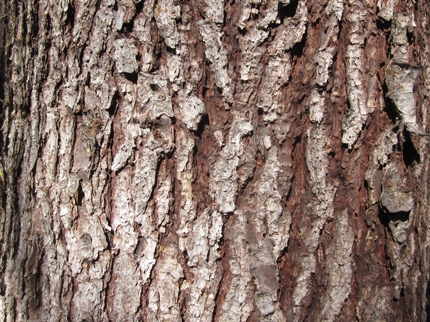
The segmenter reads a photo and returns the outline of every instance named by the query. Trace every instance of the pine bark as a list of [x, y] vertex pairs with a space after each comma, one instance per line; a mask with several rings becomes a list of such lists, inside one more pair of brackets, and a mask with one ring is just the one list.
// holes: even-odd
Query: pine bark
[[2, 123], [0, 174], [1, 205], [0, 210], [0, 321], [410, 321], [426, 321], [429, 272], [429, 156], [430, 6], [427, 0], [185, 0], [7, 0], [0, 4], [1, 97]]

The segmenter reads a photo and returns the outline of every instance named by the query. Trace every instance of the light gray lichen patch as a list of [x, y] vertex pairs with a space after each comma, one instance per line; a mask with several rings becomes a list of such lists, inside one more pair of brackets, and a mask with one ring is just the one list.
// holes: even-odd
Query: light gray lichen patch
[[194, 278], [190, 280], [186, 280], [181, 286], [181, 290], [188, 293], [189, 304], [185, 312], [185, 316], [186, 320], [211, 321], [213, 312], [215, 305], [214, 301], [220, 278], [217, 272], [219, 264], [217, 260], [219, 258], [218, 243], [222, 235], [222, 214], [208, 207], [201, 213], [197, 215], [197, 206], [192, 187], [192, 183], [194, 175], [193, 162], [193, 158], [195, 141], [191, 133], [185, 129], [180, 129], [177, 135], [176, 150], [177, 155], [177, 177], [181, 184], [181, 188], [179, 200], [179, 228], [177, 231], [179, 238], [179, 250], [187, 253], [187, 263]]
[[[166, 173], [166, 164], [160, 161], [163, 155], [171, 151], [173, 147], [172, 121], [173, 113], [165, 72], [162, 70], [157, 73], [151, 74], [139, 73], [137, 85], [122, 79], [118, 82], [124, 98], [120, 113], [121, 127], [124, 142], [120, 147], [113, 160], [112, 169], [118, 172], [113, 199], [114, 203], [111, 216], [112, 238], [113, 247], [119, 250], [121, 254], [130, 255], [133, 265], [137, 267], [134, 279], [141, 291], [141, 285], [147, 282], [156, 262], [155, 255], [160, 233], [165, 231], [165, 225], [168, 218], [168, 213], [172, 201], [170, 195], [171, 184]], [[120, 288], [126, 281], [121, 279], [116, 279], [114, 288]], [[133, 167], [129, 166], [131, 154], [134, 154]], [[134, 307], [128, 311], [129, 317], [134, 314]], [[156, 179], [157, 174], [159, 179], [158, 185]], [[136, 229], [137, 224], [141, 229]]]
[[155, 183], [157, 166], [159, 157], [156, 152], [149, 151], [145, 149], [139, 152], [138, 158], [136, 162], [136, 170], [135, 168], [132, 184], [131, 196], [134, 201], [136, 216], [144, 211], [151, 195]]
[[97, 216], [85, 215], [81, 215], [76, 226], [69, 229], [66, 234], [68, 255], [69, 261], [70, 262], [69, 266], [72, 272], [75, 276], [81, 272], [82, 268], [82, 262], [85, 260], [96, 260], [101, 252], [107, 247], [107, 244], [102, 227]]
[[188, 294], [188, 301], [189, 305], [184, 313], [187, 320], [210, 321], [212, 317], [212, 313], [215, 305], [214, 300], [214, 296], [219, 283], [219, 277], [216, 273], [218, 269], [218, 262], [215, 260], [219, 257], [218, 250], [218, 242], [222, 232], [222, 218], [220, 213], [214, 211], [210, 208], [206, 208], [202, 213], [197, 214], [197, 206], [192, 187], [192, 183], [194, 175], [193, 162], [193, 158], [195, 141], [191, 133], [185, 129], [180, 129], [177, 135], [177, 177], [181, 184], [181, 188], [179, 200], [179, 228], [177, 231], [179, 238], [179, 250], [187, 253], [187, 262], [194, 279], [186, 280], [181, 286], [181, 290]]
[[[336, 49], [334, 46], [322, 49], [320, 49], [316, 56], [315, 60], [317, 64], [317, 70], [316, 83], [321, 86], [324, 86], [327, 82], [329, 78], [329, 68], [332, 64], [333, 59]], [[328, 30], [328, 31], [333, 33], [331, 36], [334, 34], [334, 29], [331, 25]], [[337, 28], [337, 23], [335, 25]], [[328, 35], [325, 36], [328, 37]]]
[[239, 6], [240, 12], [239, 10], [240, 14], [237, 23], [238, 28], [242, 29], [241, 30], [245, 29], [247, 21], [248, 21], [252, 13], [256, 11], [253, 11], [252, 4], [257, 5], [261, 3], [261, 0], [245, 0], [240, 2], [240, 8]]
[[306, 1], [300, 0], [298, 3], [295, 16], [288, 18], [284, 19], [283, 27], [282, 32], [277, 35], [274, 41], [276, 47], [282, 50], [288, 50], [292, 48], [297, 43], [301, 41], [306, 31], [308, 20], [308, 11], [306, 7]]
[[417, 110], [413, 90], [415, 80], [419, 73], [419, 68], [409, 64], [409, 43], [407, 33], [413, 29], [416, 25], [414, 21], [405, 13], [400, 13], [395, 15], [392, 26], [391, 35], [392, 33], [392, 46], [391, 50], [393, 58], [387, 66], [385, 75], [388, 91], [388, 95], [394, 103], [398, 112], [400, 117], [406, 126], [406, 129], [411, 133], [418, 135], [425, 135], [425, 133], [417, 123]]
[[133, 33], [136, 39], [138, 39], [141, 45], [140, 53], [141, 55], [141, 71], [145, 73], [150, 71], [153, 66], [155, 59], [153, 52], [155, 44], [152, 42], [151, 31], [151, 26], [156, 23], [152, 20], [153, 18], [153, 9], [152, 7], [153, 3], [144, 6], [144, 11], [137, 15], [133, 22]]
[[122, 29], [124, 23], [130, 23], [134, 17], [136, 13], [136, 8], [135, 3], [137, 3], [136, 1], [132, 0], [115, 0], [117, 1], [118, 11], [115, 11], [115, 29], [120, 30]]
[[399, 191], [393, 190], [395, 191], [384, 191], [381, 196], [381, 204], [388, 212], [392, 213], [405, 212], [409, 212], [413, 209], [414, 205], [414, 201], [412, 196], [412, 192]]
[[320, 124], [323, 120], [325, 107], [325, 99], [328, 96], [325, 89], [329, 78], [329, 70], [333, 62], [333, 58], [337, 50], [337, 35], [339, 31], [339, 22], [343, 14], [343, 3], [337, 0], [333, 0], [328, 3], [324, 12], [327, 19], [323, 25], [324, 32], [321, 33], [320, 46], [314, 56], [314, 60], [317, 65], [315, 81], [318, 86], [312, 89], [308, 102], [309, 110], [309, 117], [311, 122]]
[[[246, 187], [244, 198], [234, 213], [234, 222], [231, 228], [232, 234], [229, 245], [229, 251], [230, 259], [229, 263], [232, 279], [226, 298], [221, 309], [223, 321], [237, 320], [246, 321], [249, 313], [249, 308], [256, 305], [262, 317], [262, 321], [284, 321], [285, 317], [281, 309], [277, 296], [279, 289], [277, 259], [288, 244], [291, 221], [291, 215], [287, 213], [283, 214], [283, 209], [281, 203], [281, 195], [278, 189], [278, 176], [281, 171], [278, 159], [278, 146], [272, 146], [269, 150], [265, 164], [257, 181]], [[251, 289], [248, 284], [251, 277], [254, 277], [255, 289]], [[239, 288], [244, 294], [239, 297], [235, 296]], [[248, 197], [257, 195], [257, 199]], [[251, 296], [255, 304], [250, 301]]]
[[103, 281], [100, 279], [96, 281], [88, 281], [90, 282], [83, 281], [77, 284], [77, 290], [73, 298], [73, 304], [79, 309], [72, 313], [72, 321], [83, 320], [93, 320], [94, 308], [101, 304], [101, 300], [100, 295], [103, 291]]
[[291, 220], [291, 215], [288, 213], [283, 213], [283, 209], [281, 203], [282, 198], [278, 188], [277, 178], [281, 170], [279, 161], [278, 160], [278, 148], [274, 146], [270, 148], [261, 178], [257, 187], [257, 205], [255, 206], [257, 219], [255, 223], [256, 232], [262, 235], [266, 235], [274, 241], [273, 251], [273, 255], [276, 260], [284, 248], [288, 245]]
[[196, 209], [197, 207], [196, 202], [193, 197], [192, 180], [194, 173], [192, 165], [192, 158], [195, 141], [188, 131], [179, 131], [177, 135], [177, 140], [176, 144], [177, 150], [177, 176], [182, 188], [180, 194], [179, 210], [180, 222], [177, 233], [180, 238], [179, 242], [180, 246], [179, 247], [181, 251], [185, 251], [186, 244], [182, 238], [186, 237], [191, 228], [190, 225], [196, 216]]

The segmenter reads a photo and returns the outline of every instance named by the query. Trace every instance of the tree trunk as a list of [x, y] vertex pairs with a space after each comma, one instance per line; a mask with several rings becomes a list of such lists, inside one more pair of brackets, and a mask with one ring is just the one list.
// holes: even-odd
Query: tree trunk
[[189, 0], [8, 0], [0, 5], [0, 27], [2, 123], [0, 178], [1, 200], [0, 321], [408, 321], [427, 321], [427, 285], [429, 278], [429, 142], [430, 26], [430, 4], [425, 0]]

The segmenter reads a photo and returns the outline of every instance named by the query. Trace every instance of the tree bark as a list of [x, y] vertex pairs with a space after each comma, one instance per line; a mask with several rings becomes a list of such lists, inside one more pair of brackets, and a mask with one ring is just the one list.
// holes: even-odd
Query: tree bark
[[0, 176], [1, 202], [0, 321], [412, 321], [426, 321], [429, 272], [429, 146], [430, 4], [425, 0], [225, 0], [38, 0], [6, 0], [0, 7], [0, 27], [2, 124]]

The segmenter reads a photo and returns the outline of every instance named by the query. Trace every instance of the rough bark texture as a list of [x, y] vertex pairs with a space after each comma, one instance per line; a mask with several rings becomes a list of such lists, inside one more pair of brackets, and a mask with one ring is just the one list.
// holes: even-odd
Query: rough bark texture
[[0, 25], [2, 124], [0, 179], [1, 196], [0, 321], [394, 321], [425, 321], [429, 274], [429, 142], [430, 36], [430, 4], [425, 0], [143, 0], [8, 0], [0, 5]]

